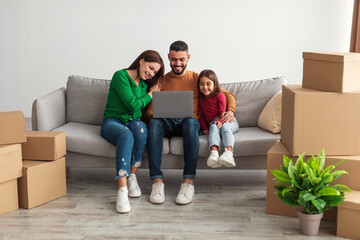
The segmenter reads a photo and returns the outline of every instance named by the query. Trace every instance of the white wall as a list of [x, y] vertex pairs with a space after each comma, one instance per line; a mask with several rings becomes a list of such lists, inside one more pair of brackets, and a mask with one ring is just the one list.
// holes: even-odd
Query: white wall
[[250, 81], [282, 75], [287, 76], [291, 84], [300, 84], [302, 77], [302, 52], [326, 50], [333, 51], [349, 51], [349, 47], [353, 0], [184, 0], [180, 1], [166, 0], [7, 0], [0, 0], [0, 111], [22, 110], [27, 118], [31, 116], [31, 105], [33, 100], [65, 85], [69, 75], [78, 75], [90, 77], [110, 79], [114, 71], [127, 67], [143, 50], [154, 49], [160, 52], [169, 71], [167, 56], [169, 46], [173, 41], [181, 39], [188, 43], [192, 56], [188, 68], [197, 72], [210, 67], [218, 74], [220, 82]]

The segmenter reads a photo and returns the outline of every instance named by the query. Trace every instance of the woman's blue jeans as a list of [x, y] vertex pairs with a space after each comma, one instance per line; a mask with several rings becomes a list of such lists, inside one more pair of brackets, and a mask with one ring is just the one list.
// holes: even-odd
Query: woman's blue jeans
[[116, 175], [115, 179], [122, 177], [126, 177], [130, 175], [130, 166], [139, 167], [141, 166], [142, 158], [145, 150], [148, 132], [147, 129], [146, 124], [137, 117], [135, 120], [124, 123], [118, 119], [112, 117], [104, 118], [101, 129], [101, 136], [108, 141], [116, 146]]
[[184, 161], [184, 165], [183, 178], [188, 178], [192, 179], [195, 178], [196, 172], [199, 147], [199, 138], [200, 124], [196, 119], [190, 118], [178, 118], [164, 119], [166, 118], [158, 119], [154, 118], [149, 123], [149, 132], [147, 146], [148, 161], [149, 161], [150, 178], [153, 179], [163, 178], [161, 167], [163, 144], [163, 137], [170, 138], [173, 136], [183, 136]]
[[230, 123], [230, 122], [223, 123], [222, 127], [220, 130], [213, 122], [217, 120], [219, 118], [215, 118], [210, 124], [209, 131], [209, 145], [210, 147], [214, 145], [219, 147], [220, 149], [220, 142], [222, 137], [223, 144], [225, 148], [229, 146], [234, 147], [234, 144], [235, 140], [233, 134], [234, 133], [235, 133], [239, 130], [239, 126], [238, 123], [234, 117], [234, 121]]

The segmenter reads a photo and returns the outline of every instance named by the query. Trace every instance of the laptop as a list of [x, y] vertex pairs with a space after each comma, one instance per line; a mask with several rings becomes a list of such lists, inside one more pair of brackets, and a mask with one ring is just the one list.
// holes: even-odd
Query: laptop
[[193, 91], [158, 91], [153, 93], [153, 118], [188, 118], [193, 117]]

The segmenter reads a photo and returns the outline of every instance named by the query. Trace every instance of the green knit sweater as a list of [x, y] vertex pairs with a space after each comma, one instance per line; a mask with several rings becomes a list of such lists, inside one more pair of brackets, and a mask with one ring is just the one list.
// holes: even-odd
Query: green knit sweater
[[132, 79], [127, 72], [125, 68], [114, 73], [110, 84], [106, 108], [104, 112], [104, 119], [108, 117], [113, 117], [118, 119], [125, 123], [125, 122], [130, 121], [142, 116], [141, 110], [151, 101], [151, 96], [147, 92], [147, 84], [141, 79], [138, 86]]

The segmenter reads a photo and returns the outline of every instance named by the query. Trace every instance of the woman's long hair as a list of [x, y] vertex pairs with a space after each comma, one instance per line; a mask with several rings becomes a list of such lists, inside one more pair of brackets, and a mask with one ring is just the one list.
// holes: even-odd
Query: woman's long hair
[[135, 60], [127, 69], [127, 70], [131, 70], [136, 69], [138, 74], [139, 74], [140, 61], [142, 58], [146, 62], [155, 62], [160, 64], [161, 66], [158, 72], [151, 79], [145, 80], [148, 85], [148, 89], [157, 84], [157, 83], [161, 83], [164, 73], [164, 64], [162, 59], [160, 55], [157, 51], [151, 50], [146, 50], [138, 56]]
[[219, 93], [221, 92], [220, 87], [220, 85], [217, 76], [214, 71], [207, 69], [206, 69], [201, 72], [200, 72], [198, 80], [198, 84], [199, 94], [200, 97], [204, 97], [204, 95], [200, 90], [200, 85], [199, 85], [201, 77], [206, 77], [211, 80], [214, 84], [214, 88], [212, 93], [208, 96], [210, 97], [214, 97]]

